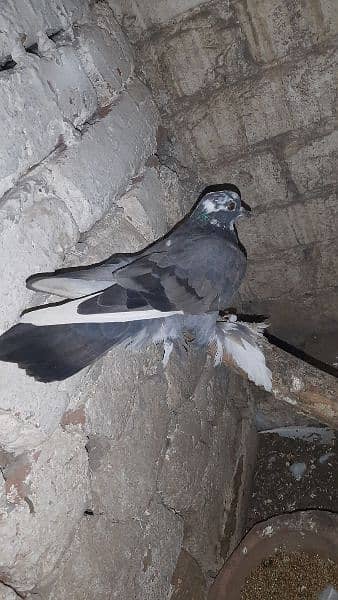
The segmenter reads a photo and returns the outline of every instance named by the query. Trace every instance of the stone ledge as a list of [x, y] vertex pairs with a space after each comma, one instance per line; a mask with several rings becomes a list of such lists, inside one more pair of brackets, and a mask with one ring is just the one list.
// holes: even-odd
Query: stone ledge
[[86, 73], [96, 92], [98, 100], [100, 106], [106, 106], [110, 104], [116, 96], [122, 89], [125, 82], [129, 80], [133, 73], [133, 54], [129, 44], [111, 15], [112, 19], [110, 31], [104, 28], [99, 27], [94, 24], [87, 24], [74, 27], [76, 49], [81, 59], [83, 68]]
[[75, 22], [80, 21], [88, 15], [88, 0], [22, 0], [18, 3], [7, 0], [2, 0], [1, 4], [0, 27], [1, 32], [0, 37], [0, 63], [12, 56], [12, 52], [20, 38], [23, 42], [25, 47], [29, 47], [36, 43], [40, 32], [45, 32], [51, 35], [59, 31], [68, 29]]
[[71, 141], [97, 111], [98, 106], [109, 106], [127, 86], [133, 72], [133, 56], [129, 45], [116, 23], [112, 22], [109, 31], [92, 23], [75, 27], [75, 41], [71, 35], [59, 35], [54, 43], [40, 33], [37, 36], [37, 52], [39, 56], [26, 53], [23, 48], [18, 50], [17, 63], [12, 69], [0, 73], [1, 89], [0, 94], [1, 116], [4, 145], [1, 158], [0, 196], [16, 183], [20, 176], [49, 156], [55, 149], [66, 141]]

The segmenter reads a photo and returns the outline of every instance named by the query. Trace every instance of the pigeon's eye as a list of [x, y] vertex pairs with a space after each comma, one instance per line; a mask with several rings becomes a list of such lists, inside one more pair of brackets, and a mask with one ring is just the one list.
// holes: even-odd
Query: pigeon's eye
[[233, 211], [234, 211], [236, 207], [236, 203], [232, 201], [230, 201], [227, 205], [228, 210]]

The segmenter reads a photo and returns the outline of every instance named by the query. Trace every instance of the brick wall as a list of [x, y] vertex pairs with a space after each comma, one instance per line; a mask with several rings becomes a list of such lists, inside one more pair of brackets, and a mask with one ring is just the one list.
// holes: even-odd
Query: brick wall
[[161, 11], [161, 2], [140, 3], [135, 0], [112, 0], [111, 4], [117, 17], [137, 49], [138, 72], [151, 89], [158, 106], [171, 143], [164, 148], [164, 160], [175, 160], [178, 167], [200, 177], [200, 186], [231, 181], [239, 186], [244, 197], [254, 210], [252, 220], [239, 223], [240, 237], [249, 254], [249, 272], [240, 292], [243, 310], [270, 315], [273, 332], [291, 342], [304, 347], [328, 362], [335, 362], [336, 344], [326, 345], [326, 353], [310, 341], [314, 337], [338, 332], [337, 245], [337, 214], [335, 153], [337, 146], [337, 132], [335, 128], [337, 11], [335, 0], [316, 0], [309, 2], [277, 0], [248, 0], [177, 2], [165, 3], [168, 9]]
[[[27, 598], [46, 600], [112, 600], [158, 600], [172, 593], [172, 576], [182, 547], [202, 582], [222, 564], [222, 538], [228, 525], [227, 543], [234, 546], [241, 531], [243, 510], [241, 502], [235, 517], [230, 508], [236, 499], [244, 497], [253, 454], [254, 432], [244, 393], [234, 406], [226, 369], [214, 370], [203, 355], [189, 354], [185, 362], [175, 354], [164, 372], [160, 347], [135, 356], [116, 349], [94, 365], [63, 383], [44, 384], [33, 381], [14, 365], [0, 363], [0, 599]], [[0, 108], [1, 124], [0, 151], [0, 332], [14, 324], [23, 309], [52, 299], [25, 289], [25, 279], [33, 273], [100, 261], [114, 252], [137, 250], [167, 231], [195, 200], [184, 195], [176, 175], [154, 158], [159, 115], [149, 92], [134, 74], [134, 52], [107, 5], [102, 2], [91, 8], [84, 0], [26, 0], [18, 3], [2, 1], [0, 20]]]

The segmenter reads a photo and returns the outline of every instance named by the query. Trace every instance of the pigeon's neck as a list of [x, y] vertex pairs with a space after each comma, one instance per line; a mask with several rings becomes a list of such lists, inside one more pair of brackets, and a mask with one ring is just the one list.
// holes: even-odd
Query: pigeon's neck
[[218, 235], [222, 235], [227, 238], [237, 240], [237, 236], [233, 222], [229, 223], [225, 221], [221, 221], [209, 217], [211, 216], [201, 211], [197, 211], [191, 215], [190, 219], [194, 224], [196, 226], [201, 229], [211, 233], [217, 233]]

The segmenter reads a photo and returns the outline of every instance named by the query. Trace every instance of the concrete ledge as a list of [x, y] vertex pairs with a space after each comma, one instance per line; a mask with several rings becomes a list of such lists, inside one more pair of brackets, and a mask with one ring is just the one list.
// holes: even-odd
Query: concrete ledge
[[36, 43], [39, 32], [46, 32], [52, 34], [70, 27], [73, 23], [82, 19], [88, 14], [88, 0], [20, 0], [20, 3], [13, 0], [2, 0], [1, 4], [0, 25], [0, 63], [11, 57], [13, 49], [19, 40], [23, 42], [26, 48]]
[[123, 85], [133, 74], [133, 54], [130, 46], [127, 40], [123, 35], [118, 25], [111, 14], [112, 20], [109, 30], [90, 24], [83, 25], [75, 28], [75, 41], [77, 50], [82, 62], [83, 67], [88, 77], [96, 91], [99, 103], [102, 107], [108, 105], [116, 95], [120, 92]]
[[49, 162], [44, 173], [47, 183], [54, 189], [57, 196], [65, 202], [78, 226], [80, 231], [86, 231], [101, 217], [110, 205], [113, 199], [124, 191], [131, 177], [136, 174], [148, 157], [155, 151], [158, 114], [147, 89], [137, 80], [131, 80], [128, 86], [120, 95], [105, 118], [99, 119], [83, 133], [80, 141], [69, 147], [55, 160]]

